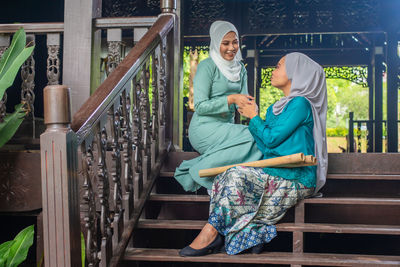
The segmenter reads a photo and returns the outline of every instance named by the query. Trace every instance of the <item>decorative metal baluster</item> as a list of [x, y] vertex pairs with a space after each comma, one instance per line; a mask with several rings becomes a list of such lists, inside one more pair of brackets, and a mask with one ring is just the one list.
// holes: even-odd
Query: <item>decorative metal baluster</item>
[[[9, 47], [10, 43], [10, 35], [0, 34], [0, 58], [1, 58], [7, 48]], [[4, 94], [1, 100], [0, 101], [0, 122], [3, 122], [6, 115], [6, 108], [7, 98], [7, 94], [5, 91]]]
[[60, 60], [58, 56], [60, 47], [60, 34], [56, 33], [57, 34], [49, 34], [51, 33], [47, 34], [47, 46], [48, 50], [47, 67], [47, 71], [48, 85], [55, 85], [59, 84], [60, 70]]
[[133, 212], [133, 178], [132, 155], [132, 142], [131, 123], [130, 116], [131, 100], [129, 94], [125, 90], [122, 94], [122, 123], [121, 130], [123, 134], [123, 152], [124, 168], [125, 190], [123, 198], [123, 205], [125, 210], [125, 214], [124, 218], [125, 222], [129, 220], [132, 216]]
[[152, 124], [151, 125], [152, 129], [151, 134], [152, 132], [151, 153], [151, 166], [155, 166], [155, 162], [157, 157], [158, 157], [159, 147], [158, 133], [159, 129], [158, 110], [159, 106], [158, 97], [158, 80], [157, 82], [158, 74], [158, 58], [156, 57], [156, 53], [154, 52], [152, 56], [152, 121], [151, 119]]
[[0, 101], [0, 123], [5, 121], [4, 120], [4, 119], [6, 115], [6, 108], [7, 96], [6, 92], [5, 92], [2, 99]]
[[120, 29], [108, 29], [107, 32], [108, 53], [107, 60], [107, 65], [106, 72], [108, 76], [118, 65], [121, 61], [122, 53], [122, 30]]
[[109, 110], [112, 140], [111, 144], [112, 152], [112, 161], [113, 163], [111, 175], [112, 175], [114, 186], [113, 198], [114, 202], [113, 237], [113, 249], [117, 246], [120, 240], [122, 234], [123, 228], [122, 198], [121, 175], [121, 140], [121, 127], [119, 98], [114, 104], [112, 109]]
[[84, 217], [86, 232], [87, 232], [86, 239], [86, 258], [87, 266], [92, 267], [97, 266], [99, 260], [98, 256], [97, 237], [97, 218], [95, 198], [95, 194], [93, 190], [92, 181], [94, 177], [93, 165], [94, 163], [92, 147], [92, 143], [86, 147], [82, 146], [82, 160], [84, 180], [83, 186], [84, 192], [82, 205], [82, 209], [85, 213]]
[[167, 80], [166, 73], [166, 39], [164, 38], [161, 42], [161, 49], [159, 64], [160, 62], [159, 83], [159, 138], [159, 148], [160, 150], [164, 149], [165, 145], [165, 137], [166, 115], [166, 107], [167, 103], [166, 88], [166, 78]]
[[[24, 62], [21, 69], [22, 85], [21, 98], [21, 102], [25, 103], [32, 116], [32, 125], [33, 129], [32, 138], [35, 138], [35, 127], [34, 104], [35, 99], [34, 88], [35, 86], [34, 81], [35, 73], [35, 69], [34, 50], [29, 58]], [[27, 42], [35, 45], [35, 35], [27, 35]]]
[[143, 186], [142, 155], [142, 151], [143, 149], [141, 139], [142, 141], [142, 131], [140, 113], [138, 103], [139, 103], [140, 89], [140, 85], [136, 83], [135, 91], [134, 95], [135, 95], [133, 103], [134, 103], [133, 110], [133, 118], [132, 122], [133, 122], [132, 128], [133, 136], [134, 158], [134, 202], [136, 207], [139, 198], [142, 191]]
[[1, 58], [7, 48], [9, 47], [10, 43], [10, 36], [7, 34], [0, 34], [0, 58]]
[[111, 219], [109, 205], [109, 199], [110, 191], [109, 180], [106, 163], [107, 141], [107, 134], [105, 126], [100, 126], [100, 130], [98, 134], [98, 175], [98, 189], [100, 202], [101, 212], [100, 217], [101, 243], [101, 266], [106, 266], [110, 260], [112, 255], [112, 247], [111, 238], [112, 234], [111, 229]]
[[150, 119], [149, 112], [148, 87], [149, 81], [149, 72], [147, 66], [145, 66], [141, 73], [140, 85], [141, 89], [140, 98], [140, 114], [142, 122], [142, 128], [143, 158], [143, 174], [144, 182], [148, 181], [150, 174], [150, 165], [151, 161], [150, 148], [150, 136], [149, 117]]

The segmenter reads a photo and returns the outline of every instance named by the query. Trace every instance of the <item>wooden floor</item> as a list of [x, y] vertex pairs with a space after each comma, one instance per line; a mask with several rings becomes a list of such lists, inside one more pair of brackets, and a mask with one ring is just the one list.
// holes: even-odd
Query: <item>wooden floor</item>
[[139, 221], [133, 234], [133, 246], [126, 250], [123, 266], [190, 266], [205, 263], [209, 266], [238, 266], [250, 264], [254, 265], [289, 266], [400, 266], [400, 164], [393, 164], [400, 161], [400, 154], [389, 158], [387, 154], [379, 154], [372, 158], [370, 154], [350, 154], [330, 155], [330, 165], [327, 183], [323, 190], [323, 197], [306, 199], [290, 210], [277, 226], [278, 235], [263, 253], [258, 255], [244, 253], [239, 255], [216, 254], [199, 257], [180, 257], [177, 252], [193, 239], [207, 221], [209, 197], [203, 188], [195, 193], [184, 192], [173, 177], [173, 172], [182, 160], [194, 157], [195, 153], [172, 152], [165, 163], [154, 188], [148, 200], [144, 213]]

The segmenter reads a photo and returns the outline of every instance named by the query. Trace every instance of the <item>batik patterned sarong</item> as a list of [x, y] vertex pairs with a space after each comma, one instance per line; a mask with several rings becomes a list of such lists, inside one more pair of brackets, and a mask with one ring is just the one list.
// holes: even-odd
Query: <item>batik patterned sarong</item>
[[269, 243], [277, 234], [275, 224], [281, 219], [289, 208], [293, 206], [300, 200], [313, 194], [314, 188], [307, 188], [303, 185], [295, 181], [268, 175], [261, 168], [243, 167], [235, 167], [229, 169], [215, 178], [212, 189], [210, 205], [210, 214], [208, 222], [216, 228], [218, 232], [225, 236], [225, 247], [227, 254], [237, 254], [247, 249], [262, 243]]

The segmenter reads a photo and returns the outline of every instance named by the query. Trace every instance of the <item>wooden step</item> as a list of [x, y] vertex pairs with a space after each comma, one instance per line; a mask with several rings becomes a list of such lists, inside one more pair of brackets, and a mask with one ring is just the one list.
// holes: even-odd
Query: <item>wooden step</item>
[[[328, 172], [327, 179], [338, 180], [396, 180], [400, 181], [400, 175], [380, 174], [340, 174], [334, 173], [336, 174], [329, 174]], [[161, 171], [159, 176], [165, 178], [169, 178], [174, 177], [174, 172], [168, 171]]]
[[295, 264], [309, 266], [400, 266], [400, 256], [361, 255], [351, 254], [339, 254], [317, 253], [305, 253], [299, 254], [288, 252], [265, 252], [257, 255], [253, 254], [228, 255], [224, 253], [214, 254], [198, 257], [181, 257], [178, 255], [179, 249], [159, 249], [137, 248], [128, 248], [126, 251], [123, 259], [126, 261], [148, 261], [171, 262], [205, 262], [228, 263], [251, 264]]
[[313, 198], [303, 199], [304, 203], [311, 204], [348, 204], [353, 205], [351, 204], [358, 205], [400, 205], [400, 198], [371, 198], [341, 197], [322, 197], [320, 198]]
[[[322, 197], [320, 198], [313, 198], [303, 199], [304, 203], [311, 204], [344, 204], [367, 205], [400, 205], [400, 198], [371, 198], [363, 197], [365, 198], [351, 197]], [[207, 195], [196, 195], [174, 194], [151, 194], [149, 201], [172, 202], [209, 202], [211, 198]]]
[[151, 201], [170, 202], [209, 202], [210, 200], [210, 196], [208, 195], [197, 195], [177, 194], [151, 194], [149, 200]]
[[367, 174], [328, 174], [327, 177], [327, 179], [331, 179], [350, 180], [396, 180], [400, 181], [400, 175], [391, 175]]
[[[369, 234], [392, 235], [400, 235], [400, 226], [392, 225], [374, 225], [352, 224], [332, 224], [310, 223], [280, 223], [276, 225], [278, 231], [288, 232], [292, 232], [296, 231], [303, 232], [329, 233], [346, 234]], [[198, 230], [202, 229], [206, 222], [202, 220], [167, 220], [145, 219], [141, 219], [138, 224], [138, 228], [145, 229], [177, 229]]]

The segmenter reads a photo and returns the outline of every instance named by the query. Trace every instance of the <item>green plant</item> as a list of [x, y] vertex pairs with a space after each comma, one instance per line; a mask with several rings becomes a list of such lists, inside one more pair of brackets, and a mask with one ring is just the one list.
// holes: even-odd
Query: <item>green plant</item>
[[[7, 89], [12, 85], [17, 74], [21, 66], [31, 54], [34, 48], [34, 45], [30, 46], [26, 44], [26, 35], [23, 28], [20, 28], [14, 35], [10, 46], [4, 53], [0, 60], [0, 99], [2, 99]], [[15, 106], [15, 111], [11, 114], [7, 114], [2, 122], [0, 122], [0, 147], [2, 147], [15, 133], [21, 124], [25, 116], [30, 111], [28, 106], [23, 102]]]
[[21, 231], [13, 240], [5, 242], [0, 245], [0, 267], [12, 267], [17, 266], [25, 260], [27, 256], [29, 249], [33, 243], [34, 229], [34, 225], [31, 225]]
[[343, 127], [337, 127], [335, 128], [327, 128], [326, 133], [328, 137], [345, 137], [348, 133], [348, 132], [347, 128]]
[[85, 246], [85, 241], [83, 233], [81, 231], [81, 255], [82, 267], [85, 267], [86, 249]]

